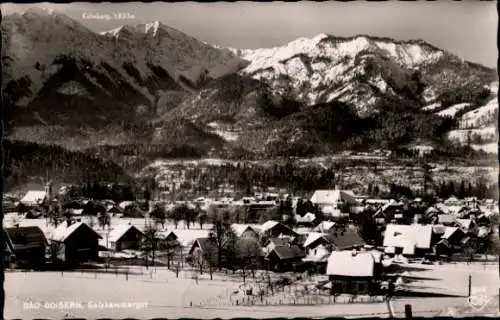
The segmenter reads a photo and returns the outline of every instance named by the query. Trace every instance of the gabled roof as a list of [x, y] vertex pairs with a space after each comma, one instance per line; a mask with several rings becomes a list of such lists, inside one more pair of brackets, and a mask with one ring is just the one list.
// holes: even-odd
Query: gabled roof
[[128, 224], [123, 224], [119, 225], [111, 230], [109, 234], [108, 239], [110, 242], [116, 242], [120, 240], [125, 234], [131, 230], [135, 230], [141, 234], [143, 234], [143, 232], [133, 225], [126, 223]]
[[295, 245], [280, 245], [275, 247], [269, 252], [267, 256], [271, 255], [273, 251], [280, 260], [301, 259], [305, 257], [305, 253], [299, 246]]
[[338, 250], [342, 250], [354, 248], [362, 246], [365, 244], [363, 240], [356, 230], [346, 229], [348, 230], [340, 230], [329, 233], [323, 236], [327, 241], [334, 245]]
[[122, 210], [126, 208], [127, 207], [134, 205], [134, 202], [132, 201], [124, 201], [120, 203], [119, 202], [119, 206]]
[[161, 240], [165, 240], [173, 237], [173, 240], [178, 240], [178, 235], [177, 237], [176, 233], [172, 230], [168, 231], [161, 231], [157, 233], [156, 237]]
[[19, 250], [36, 247], [45, 246], [49, 244], [43, 232], [39, 227], [35, 226], [28, 226], [26, 227], [21, 227], [7, 228], [6, 231], [9, 239], [15, 250]]
[[39, 204], [45, 200], [47, 196], [47, 192], [45, 191], [39, 191], [31, 190], [26, 193], [26, 195], [19, 202], [25, 205], [35, 205]]
[[217, 247], [213, 239], [209, 238], [197, 238], [194, 242], [190, 249], [189, 254], [192, 254], [195, 248], [199, 246], [200, 250], [206, 253], [214, 251], [216, 252], [217, 251]]
[[433, 230], [432, 225], [422, 225], [416, 224], [410, 225], [406, 225], [388, 224], [385, 231], [383, 245], [386, 247], [399, 247], [408, 248], [412, 247], [414, 248], [429, 249]]
[[109, 212], [114, 212], [123, 213], [123, 209], [121, 208], [117, 205], [113, 204], [108, 204], [106, 208], [106, 211]]
[[352, 191], [346, 190], [316, 190], [310, 200], [312, 203], [329, 204], [334, 204], [340, 202], [338, 201], [343, 201], [350, 204], [359, 204], [354, 195]]
[[270, 221], [267, 221], [261, 225], [260, 230], [262, 233], [267, 231], [273, 228], [277, 225], [281, 223], [280, 222], [272, 220], [268, 220]]
[[98, 233], [83, 222], [79, 222], [73, 223], [68, 227], [67, 222], [63, 222], [53, 231], [50, 237], [50, 240], [61, 242], [63, 242], [67, 240], [75, 231], [81, 228], [87, 228], [93, 233], [100, 239], [102, 239], [102, 236], [98, 234]]
[[470, 219], [456, 219], [456, 223], [462, 228], [468, 229], [467, 230], [471, 228], [473, 224], [473, 221]]
[[369, 252], [356, 252], [356, 253], [349, 251], [333, 251], [328, 260], [326, 274], [336, 276], [365, 277], [374, 277], [374, 269], [375, 263], [374, 256]]
[[231, 227], [236, 236], [240, 237], [245, 231], [249, 230], [259, 233], [259, 231], [252, 227], [252, 226], [244, 224], [232, 224]]
[[292, 229], [281, 223], [276, 221], [270, 220], [261, 225], [259, 229], [261, 234], [263, 234], [277, 226], [279, 226], [289, 231], [290, 234], [296, 235], [296, 232], [292, 230]]
[[318, 239], [323, 238], [324, 234], [322, 233], [316, 232], [312, 232], [308, 234], [307, 238], [304, 243], [303, 246], [305, 248], [309, 247], [312, 244], [318, 240]]
[[463, 233], [460, 228], [456, 227], [445, 227], [445, 229], [444, 233], [441, 238], [442, 239], [448, 239], [456, 232], [462, 232], [463, 235]]
[[335, 222], [329, 221], [323, 221], [317, 226], [313, 229], [313, 230], [317, 232], [329, 232], [336, 224]]

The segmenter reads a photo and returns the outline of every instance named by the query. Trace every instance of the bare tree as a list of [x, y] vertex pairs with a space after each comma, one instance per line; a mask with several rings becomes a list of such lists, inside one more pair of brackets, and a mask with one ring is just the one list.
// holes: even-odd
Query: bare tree
[[203, 225], [206, 221], [208, 218], [207, 214], [204, 212], [200, 212], [197, 217], [199, 225], [200, 225], [200, 229], [203, 229]]
[[176, 229], [178, 228], [178, 223], [183, 219], [183, 215], [182, 210], [183, 210], [181, 206], [176, 206], [171, 210], [169, 211], [167, 217], [171, 220], [172, 220], [174, 224]]
[[108, 213], [103, 212], [99, 212], [97, 216], [99, 224], [99, 225], [103, 230], [106, 225], [107, 225], [109, 230], [111, 223], [111, 219]]
[[167, 216], [165, 209], [162, 206], [158, 204], [156, 204], [153, 209], [150, 215], [153, 219], [156, 225], [157, 224], [161, 224], [162, 228], [163, 229], [164, 229]]
[[227, 210], [216, 210], [210, 210], [209, 215], [209, 219], [213, 225], [212, 229], [209, 236], [211, 240], [215, 243], [217, 251], [217, 266], [220, 272], [222, 266], [222, 258], [225, 253], [227, 259], [231, 255], [236, 237], [230, 225], [230, 212]]
[[262, 257], [262, 251], [260, 246], [257, 240], [251, 239], [239, 239], [236, 243], [235, 249], [236, 253], [236, 259], [238, 267], [242, 270], [243, 281], [245, 282], [246, 272], [249, 268], [252, 272], [252, 277], [255, 278], [255, 268], [260, 264], [260, 260]]
[[151, 253], [152, 257], [152, 261], [151, 265], [154, 265], [155, 261], [155, 256], [158, 249], [159, 238], [158, 237], [158, 230], [156, 225], [147, 224], [143, 232], [142, 242], [141, 247], [141, 251], [143, 251], [145, 255], [146, 261], [145, 259], [146, 267], [148, 267], [148, 258]]

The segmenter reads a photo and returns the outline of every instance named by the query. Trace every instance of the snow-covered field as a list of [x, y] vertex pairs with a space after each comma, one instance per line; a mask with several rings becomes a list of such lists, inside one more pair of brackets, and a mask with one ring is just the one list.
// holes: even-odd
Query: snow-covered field
[[[197, 281], [192, 278], [192, 272], [181, 272], [178, 279], [174, 273], [162, 268], [146, 269], [137, 267], [130, 270], [142, 270], [145, 274], [129, 275], [127, 280], [125, 275], [84, 273], [76, 272], [29, 272], [7, 272], [5, 282], [6, 298], [5, 319], [43, 317], [50, 318], [73, 317], [95, 318], [104, 316], [116, 318], [131, 317], [143, 318], [162, 317], [224, 318], [245, 317], [288, 317], [292, 314], [296, 317], [352, 316], [365, 317], [369, 316], [384, 317], [389, 316], [386, 303], [331, 304], [302, 306], [248, 306], [240, 307], [231, 304], [230, 296], [240, 287], [242, 281], [235, 279], [227, 279], [222, 275], [214, 275], [213, 281], [205, 274]], [[448, 298], [395, 298], [391, 303], [392, 312], [398, 317], [404, 317], [404, 304], [411, 304], [414, 316], [428, 316], [447, 315], [458, 310], [461, 315], [498, 315], [498, 290], [500, 283], [498, 277], [498, 265], [464, 264], [439, 266], [407, 265], [424, 269], [410, 272], [406, 275], [421, 278], [420, 282], [412, 283], [414, 287], [428, 287], [433, 291], [440, 290], [465, 296]], [[471, 274], [473, 292], [483, 288], [488, 301], [483, 307], [475, 309], [467, 302], [468, 278]], [[45, 302], [54, 303], [63, 302], [81, 302], [83, 309], [52, 309], [44, 307]], [[103, 309], [89, 307], [89, 302], [136, 303], [136, 305]], [[32, 301], [41, 304], [39, 309], [29, 308], [23, 304]]]
[[468, 103], [463, 103], [459, 104], [453, 105], [437, 113], [437, 115], [441, 116], [442, 117], [451, 117], [453, 118], [456, 114], [456, 113], [465, 108], [471, 105]]

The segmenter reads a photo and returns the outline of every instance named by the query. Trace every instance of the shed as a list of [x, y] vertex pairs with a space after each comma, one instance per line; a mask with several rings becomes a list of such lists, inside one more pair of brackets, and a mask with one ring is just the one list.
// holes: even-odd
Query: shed
[[70, 264], [95, 260], [98, 258], [99, 239], [103, 239], [100, 235], [86, 224], [82, 222], [77, 222], [75, 223], [68, 220], [60, 224], [52, 233], [50, 237], [51, 247], [53, 259], [62, 261]]
[[109, 234], [108, 239], [109, 245], [112, 250], [119, 251], [128, 249], [139, 250], [140, 246], [144, 233], [132, 224], [121, 224], [114, 228]]
[[12, 244], [12, 249], [15, 256], [15, 260], [17, 265], [24, 268], [35, 269], [42, 269], [45, 264], [45, 259], [46, 249], [48, 245], [48, 242], [42, 230], [36, 226], [30, 226], [26, 227], [22, 227], [6, 228], [6, 234], [8, 238], [8, 243]]

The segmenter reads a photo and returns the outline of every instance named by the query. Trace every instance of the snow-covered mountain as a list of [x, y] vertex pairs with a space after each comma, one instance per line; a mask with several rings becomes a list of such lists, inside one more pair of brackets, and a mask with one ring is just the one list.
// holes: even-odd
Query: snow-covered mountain
[[301, 38], [276, 48], [245, 50], [221, 48], [196, 39], [156, 21], [132, 26], [126, 25], [101, 33], [95, 33], [76, 21], [56, 12], [33, 9], [5, 17], [2, 24], [3, 99], [7, 106], [9, 138], [62, 145], [71, 148], [103, 146], [104, 153], [137, 154], [136, 147], [140, 146], [141, 154], [168, 155], [184, 153], [192, 157], [236, 150], [241, 154], [278, 155], [282, 152], [291, 155], [336, 152], [343, 148], [396, 147], [417, 139], [441, 141], [442, 135], [464, 144], [463, 130], [475, 130], [485, 138], [476, 142], [492, 143], [490, 126], [498, 110], [496, 73], [492, 70], [469, 62], [420, 40], [403, 41], [365, 36], [344, 38], [323, 34], [310, 38]]
[[3, 93], [4, 101], [9, 107], [7, 117], [14, 137], [39, 140], [52, 143], [62, 140], [72, 140], [65, 145], [117, 144], [135, 140], [138, 132], [147, 132], [143, 128], [144, 122], [156, 117], [157, 102], [171, 92], [186, 92], [195, 90], [206, 81], [238, 70], [247, 63], [229, 51], [217, 49], [158, 22], [133, 26], [125, 26], [100, 34], [92, 31], [80, 23], [56, 11], [30, 9], [22, 13], [17, 13], [4, 17], [1, 25], [2, 35]]
[[[17, 13], [4, 17], [2, 24], [2, 56], [4, 57], [5, 73], [4, 83], [21, 79], [25, 76], [29, 76], [30, 82], [31, 97], [34, 97], [46, 81], [61, 69], [61, 65], [54, 63], [57, 57], [67, 56], [75, 59], [78, 64], [81, 58], [87, 62], [84, 68], [103, 72], [112, 79], [111, 72], [121, 77], [137, 90], [153, 101], [155, 93], [142, 83], [150, 77], [159, 78], [163, 75], [176, 81], [182, 80], [191, 84], [196, 83], [200, 77], [217, 77], [238, 70], [243, 62], [228, 50], [219, 50], [156, 21], [152, 23], [133, 26], [123, 26], [101, 34], [93, 32], [75, 20], [57, 12], [39, 9], [30, 9], [21, 14]], [[15, 103], [26, 105], [31, 101], [28, 96]], [[101, 70], [104, 64], [109, 65], [113, 70]]]
[[230, 49], [235, 53], [251, 63], [241, 72], [255, 78], [264, 80], [277, 90], [293, 97], [309, 105], [337, 100], [352, 104], [362, 116], [376, 111], [374, 107], [383, 97], [398, 98], [402, 96], [419, 104], [424, 103], [431, 104], [449, 90], [475, 81], [481, 84], [489, 83], [494, 75], [492, 70], [470, 63], [450, 53], [435, 47], [421, 40], [411, 41], [398, 41], [391, 39], [366, 36], [362, 35], [346, 38], [325, 34], [320, 34], [311, 38], [300, 38], [282, 46], [271, 48], [248, 50]]

